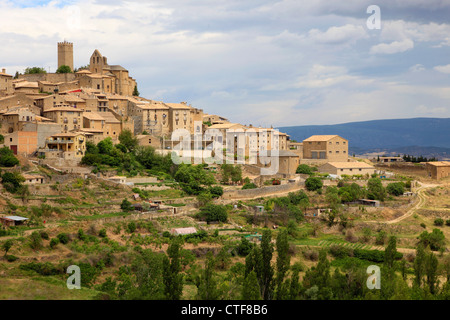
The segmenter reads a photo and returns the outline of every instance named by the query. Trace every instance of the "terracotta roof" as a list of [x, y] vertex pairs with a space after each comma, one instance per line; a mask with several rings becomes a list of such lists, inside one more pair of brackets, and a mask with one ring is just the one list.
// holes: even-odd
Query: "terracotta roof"
[[304, 140], [305, 141], [327, 141], [336, 137], [338, 137], [338, 135], [314, 135]]
[[43, 112], [43, 113], [54, 112], [62, 112], [66, 111], [71, 112], [83, 112], [83, 110], [75, 108], [68, 106], [64, 106], [62, 107], [57, 107], [44, 111]]
[[373, 169], [375, 168], [371, 165], [364, 162], [330, 162], [326, 164], [328, 164], [336, 168], [343, 169], [364, 168]]
[[177, 109], [191, 109], [193, 108], [189, 106], [181, 103], [166, 103], [166, 106], [167, 104], [170, 108]]
[[88, 118], [86, 119], [93, 120], [103, 121], [106, 119], [101, 116], [101, 115], [96, 112], [84, 112], [83, 115], [83, 117]]
[[434, 162], [427, 162], [428, 165], [430, 165], [438, 167], [446, 167], [450, 166], [450, 161], [438, 161]]
[[61, 133], [50, 136], [52, 137], [56, 137], [54, 138], [63, 137], [75, 137], [81, 135], [82, 135], [84, 134], [79, 132], [77, 133]]
[[234, 127], [238, 127], [243, 129], [244, 127], [243, 125], [236, 123], [224, 123], [222, 124], [216, 124], [209, 127], [209, 129], [229, 129]]
[[86, 69], [82, 69], [84, 70], [81, 70], [75, 73], [78, 74], [91, 74], [92, 72]]
[[0, 72], [0, 76], [4, 76], [11, 77], [11, 78], [14, 76], [4, 73]]

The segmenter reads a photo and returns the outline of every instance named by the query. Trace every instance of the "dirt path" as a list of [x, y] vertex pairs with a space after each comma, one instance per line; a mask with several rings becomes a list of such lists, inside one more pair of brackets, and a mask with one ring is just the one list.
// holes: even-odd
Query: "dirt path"
[[418, 202], [410, 209], [403, 215], [393, 220], [382, 222], [384, 221], [366, 221], [364, 222], [371, 223], [393, 224], [394, 224], [404, 220], [405, 219], [411, 216], [418, 210], [424, 206], [428, 197], [423, 192], [430, 188], [436, 187], [439, 185], [433, 184], [423, 184], [417, 189], [416, 190], [418, 198]]

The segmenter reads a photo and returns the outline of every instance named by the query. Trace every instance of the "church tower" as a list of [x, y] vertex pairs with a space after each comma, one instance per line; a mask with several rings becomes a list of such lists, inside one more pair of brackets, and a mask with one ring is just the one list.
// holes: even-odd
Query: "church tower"
[[68, 42], [64, 41], [65, 42], [59, 42], [58, 45], [58, 68], [63, 65], [68, 65], [71, 69], [73, 73], [74, 70], [74, 64], [73, 47], [73, 43]]

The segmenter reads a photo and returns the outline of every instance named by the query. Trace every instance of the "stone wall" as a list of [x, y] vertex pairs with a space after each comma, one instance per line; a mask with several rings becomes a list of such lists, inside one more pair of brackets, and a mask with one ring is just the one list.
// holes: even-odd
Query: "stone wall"
[[273, 194], [284, 193], [295, 191], [303, 187], [304, 185], [304, 181], [299, 181], [299, 182], [284, 184], [285, 185], [271, 186], [256, 189], [238, 190], [225, 190], [222, 199], [249, 199], [268, 196]]

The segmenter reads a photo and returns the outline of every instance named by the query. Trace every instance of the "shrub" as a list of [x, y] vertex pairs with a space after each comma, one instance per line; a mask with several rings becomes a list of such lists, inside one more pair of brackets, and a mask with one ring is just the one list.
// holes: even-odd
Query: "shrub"
[[127, 230], [129, 233], [133, 233], [135, 232], [137, 227], [136, 226], [135, 222], [134, 221], [130, 221], [132, 222], [129, 222], [127, 226]]
[[303, 251], [303, 255], [305, 259], [307, 259], [311, 261], [317, 261], [319, 257], [319, 253], [315, 250], [310, 249]]
[[392, 195], [397, 196], [403, 195], [405, 187], [404, 183], [402, 182], [397, 182], [388, 184], [386, 189], [388, 193]]
[[329, 251], [332, 256], [338, 259], [341, 259], [352, 255], [352, 249], [348, 248], [338, 245], [332, 245], [329, 247]]
[[40, 236], [39, 232], [35, 231], [30, 235], [30, 247], [34, 250], [39, 250], [43, 247], [42, 240], [41, 236]]
[[313, 171], [308, 165], [304, 164], [300, 164], [297, 169], [296, 172], [298, 174], [306, 174], [310, 175], [314, 172]]
[[243, 190], [250, 189], [255, 189], [258, 187], [253, 183], [248, 183], [244, 184], [242, 188]]
[[47, 232], [43, 231], [41, 231], [40, 234], [41, 238], [45, 240], [49, 240], [49, 236]]
[[208, 191], [214, 198], [218, 198], [222, 196], [224, 192], [223, 188], [220, 186], [213, 186], [215, 187], [210, 187]]
[[19, 259], [19, 258], [13, 255], [7, 255], [6, 258], [8, 262], [14, 262]]
[[226, 209], [224, 206], [220, 205], [209, 204], [204, 207], [200, 209], [200, 211], [199, 216], [205, 218], [207, 222], [219, 221], [220, 222], [226, 222], [228, 218], [228, 214]]
[[244, 237], [242, 237], [240, 242], [236, 249], [237, 249], [237, 251], [238, 255], [242, 256], [246, 256], [249, 254], [253, 247], [253, 244]]
[[101, 229], [99, 232], [99, 237], [106, 238], [107, 236], [107, 234], [106, 229]]
[[131, 202], [126, 199], [124, 199], [121, 204], [120, 208], [125, 212], [129, 212], [134, 210], [134, 208], [131, 203]]
[[450, 226], [450, 219], [448, 220], [445, 221], [446, 226]]
[[436, 218], [434, 221], [434, 225], [437, 226], [443, 226], [444, 224], [444, 220], [441, 218]]
[[319, 190], [323, 187], [323, 183], [321, 179], [316, 177], [311, 177], [307, 179], [306, 178], [305, 185], [307, 190], [311, 191], [315, 191]]
[[421, 223], [420, 226], [425, 229], [426, 229], [426, 227], [425, 223]]
[[65, 244], [67, 244], [69, 241], [69, 237], [67, 233], [61, 233], [57, 235], [57, 237], [60, 243]]
[[432, 229], [434, 230], [430, 233], [429, 234], [426, 230], [419, 236], [419, 240], [424, 246], [425, 247], [430, 246], [430, 250], [437, 251], [444, 247], [445, 241], [445, 237], [442, 231], [438, 229]]
[[52, 238], [50, 241], [50, 248], [53, 249], [57, 246], [60, 242], [58, 238]]
[[384, 230], [380, 230], [382, 231], [379, 231], [376, 237], [376, 245], [384, 245], [386, 241], [387, 237], [387, 235], [385, 231]]

